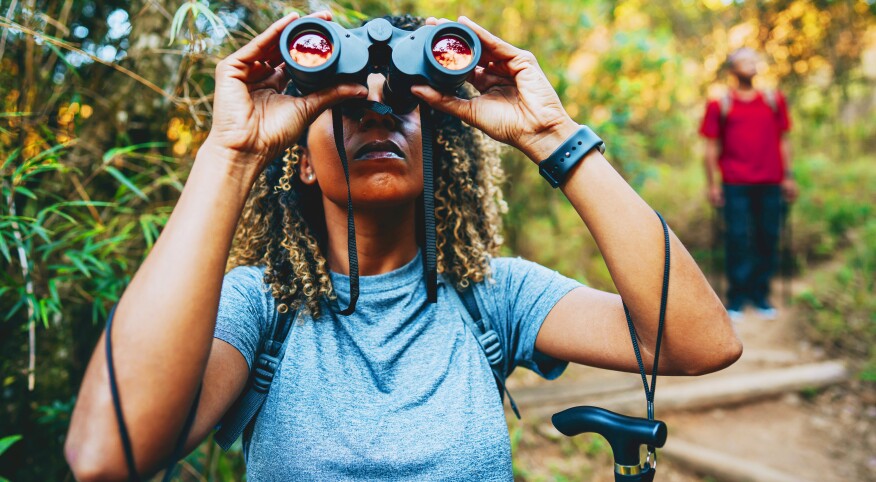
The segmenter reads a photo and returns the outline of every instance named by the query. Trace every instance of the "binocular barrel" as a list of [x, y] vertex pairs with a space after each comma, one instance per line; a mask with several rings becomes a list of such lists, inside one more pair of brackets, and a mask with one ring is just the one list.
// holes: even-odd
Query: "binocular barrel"
[[631, 417], [615, 413], [601, 408], [589, 406], [581, 406], [568, 409], [553, 415], [552, 420], [555, 427], [564, 435], [572, 436], [588, 432], [592, 432], [602, 435], [611, 446], [616, 466], [634, 466], [640, 464], [640, 446], [645, 445], [661, 447], [665, 444], [667, 436], [667, 427], [665, 422]]
[[410, 86], [417, 84], [427, 84], [444, 93], [453, 93], [464, 83], [479, 61], [481, 53], [480, 41], [471, 29], [459, 23], [451, 22], [435, 26], [424, 26], [414, 31], [395, 28], [385, 19], [372, 20], [362, 27], [348, 30], [334, 23], [315, 18], [303, 18], [292, 23], [281, 33], [280, 48], [286, 69], [299, 95], [304, 95], [345, 82], [352, 82], [367, 86], [367, 78], [370, 73], [382, 73], [387, 77], [383, 90], [385, 103], [391, 106], [396, 113], [405, 113], [416, 107], [418, 100], [410, 93]]

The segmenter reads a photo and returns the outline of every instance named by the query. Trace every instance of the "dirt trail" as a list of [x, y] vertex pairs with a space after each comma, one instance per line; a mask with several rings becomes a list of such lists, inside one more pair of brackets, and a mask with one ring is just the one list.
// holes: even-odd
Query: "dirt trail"
[[[663, 481], [710, 481], [733, 480], [772, 481], [876, 481], [876, 401], [862, 399], [853, 381], [819, 391], [805, 390], [801, 393], [789, 393], [777, 398], [706, 410], [660, 414], [660, 387], [684, 383], [686, 379], [665, 377], [657, 384], [657, 417], [667, 422], [670, 433], [658, 478]], [[523, 426], [533, 426], [536, 436], [522, 436], [516, 442], [515, 463], [520, 469], [518, 480], [611, 480], [612, 468], [608, 449], [595, 437], [586, 437], [583, 442], [564, 439], [550, 424], [549, 420], [527, 421], [525, 409]], [[806, 342], [802, 324], [795, 316], [794, 308], [780, 306], [778, 320], [761, 320], [750, 308], [735, 326], [745, 346], [743, 357], [723, 373], [747, 374], [823, 360], [824, 354]], [[544, 382], [529, 372], [516, 374], [508, 385], [531, 400], [574, 388], [597, 399], [600, 391], [642, 390], [640, 376], [571, 365], [561, 379], [555, 382]], [[794, 290], [797, 294], [804, 287], [801, 281], [795, 281]], [[731, 470], [722, 473], [719, 462], [723, 463]], [[585, 453], [591, 456], [587, 463], [581, 461]], [[521, 423], [511, 421], [513, 435], [514, 426]]]

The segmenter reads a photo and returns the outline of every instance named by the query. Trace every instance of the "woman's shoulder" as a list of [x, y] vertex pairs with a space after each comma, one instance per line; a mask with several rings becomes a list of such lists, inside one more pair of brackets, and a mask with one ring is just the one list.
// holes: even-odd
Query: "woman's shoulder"
[[263, 283], [265, 266], [261, 265], [239, 265], [226, 272], [224, 278], [225, 282], [247, 284], [251, 284], [254, 282]]
[[263, 305], [264, 294], [268, 292], [268, 287], [264, 282], [264, 276], [265, 266], [257, 265], [242, 265], [233, 268], [224, 275], [222, 287], [222, 297], [238, 301], [244, 299], [248, 299], [252, 301], [258, 300]]
[[479, 283], [482, 294], [493, 297], [506, 298], [513, 298], [523, 293], [537, 293], [555, 289], [564, 291], [572, 287], [581, 285], [581, 283], [562, 274], [551, 268], [521, 257], [495, 257], [490, 260], [490, 274], [483, 283]]
[[490, 259], [490, 278], [495, 281], [504, 280], [510, 277], [524, 277], [534, 272], [543, 273], [557, 272], [542, 265], [519, 256], [514, 257], [494, 257]]

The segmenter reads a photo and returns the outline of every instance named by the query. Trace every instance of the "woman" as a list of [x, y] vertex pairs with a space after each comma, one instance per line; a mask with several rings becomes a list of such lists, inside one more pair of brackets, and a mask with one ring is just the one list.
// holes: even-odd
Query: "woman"
[[[346, 220], [346, 185], [334, 142], [329, 107], [347, 99], [382, 100], [382, 75], [371, 74], [367, 86], [341, 85], [299, 99], [279, 94], [287, 79], [279, 65], [278, 38], [284, 27], [298, 18], [293, 13], [217, 65], [213, 128], [200, 151], [181, 197], [165, 229], [117, 306], [112, 337], [119, 388], [139, 473], [153, 473], [169, 455], [198, 389], [203, 386], [187, 447], [192, 449], [209, 433], [243, 390], [256, 349], [276, 311], [299, 310], [284, 358], [247, 442], [247, 469], [250, 480], [437, 480], [511, 480], [510, 444], [500, 399], [486, 360], [445, 293], [436, 304], [427, 304], [416, 233], [417, 201], [423, 190], [419, 114], [417, 110], [399, 120], [368, 111], [362, 119], [344, 118], [355, 214], [362, 294], [355, 314], [342, 318], [327, 308], [326, 300], [349, 301]], [[620, 296], [590, 289], [547, 269], [519, 259], [492, 259], [499, 243], [499, 163], [481, 134], [449, 117], [439, 123], [436, 146], [439, 269], [450, 285], [471, 284], [502, 339], [508, 371], [521, 364], [549, 378], [557, 377], [568, 361], [616, 370], [636, 372]], [[569, 175], [561, 188], [594, 236], [637, 326], [646, 367], [652, 362], [663, 268], [663, 232], [655, 214], [595, 149]], [[513, 47], [464, 17], [459, 19], [481, 38], [484, 57], [469, 82], [483, 95], [465, 100], [419, 85], [411, 91], [434, 108], [524, 152], [534, 163], [546, 158], [579, 128], [565, 111], [532, 54]], [[671, 236], [672, 264], [661, 374], [697, 375], [725, 368], [741, 355], [741, 346], [718, 299], [681, 243]], [[66, 456], [79, 480], [125, 479], [127, 471], [113, 413], [102, 340], [87, 370], [67, 439]], [[241, 265], [223, 277], [241, 212], [232, 265]], [[287, 152], [281, 165], [262, 171], [307, 131], [302, 141]], [[329, 12], [313, 14], [329, 21]]]

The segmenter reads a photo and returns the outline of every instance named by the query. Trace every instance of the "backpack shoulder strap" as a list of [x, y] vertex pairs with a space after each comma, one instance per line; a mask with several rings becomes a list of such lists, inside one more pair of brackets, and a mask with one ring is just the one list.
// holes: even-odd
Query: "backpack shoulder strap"
[[725, 123], [730, 111], [732, 104], [732, 94], [728, 91], [719, 99], [720, 113], [720, 120], [722, 125]]
[[274, 316], [275, 322], [270, 337], [265, 341], [260, 350], [251, 371], [245, 390], [223, 417], [218, 430], [214, 436], [214, 441], [226, 452], [252, 422], [262, 406], [266, 398], [275, 373], [283, 357], [285, 350], [285, 341], [298, 311], [288, 311]]
[[761, 92], [763, 96], [764, 100], [771, 109], [774, 114], [778, 113], [777, 96], [777, 92], [773, 89], [768, 89]]
[[455, 293], [458, 300], [464, 309], [463, 318], [478, 342], [491, 368], [502, 398], [507, 394], [510, 406], [518, 419], [520, 419], [519, 410], [505, 384], [506, 378], [504, 374], [504, 355], [498, 335], [491, 325], [489, 318], [483, 316], [479, 306], [473, 285], [470, 283], [466, 288], [458, 290], [451, 287], [447, 291]]

